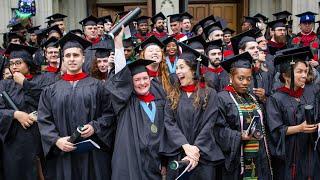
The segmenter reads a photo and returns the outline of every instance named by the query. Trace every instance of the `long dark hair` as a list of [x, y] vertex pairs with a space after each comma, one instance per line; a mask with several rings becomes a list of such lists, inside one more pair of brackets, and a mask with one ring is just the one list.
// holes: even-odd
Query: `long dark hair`
[[104, 73], [99, 70], [98, 65], [97, 58], [96, 58], [94, 59], [93, 59], [91, 68], [90, 72], [92, 77], [100, 80], [106, 80], [107, 78], [107, 73]]

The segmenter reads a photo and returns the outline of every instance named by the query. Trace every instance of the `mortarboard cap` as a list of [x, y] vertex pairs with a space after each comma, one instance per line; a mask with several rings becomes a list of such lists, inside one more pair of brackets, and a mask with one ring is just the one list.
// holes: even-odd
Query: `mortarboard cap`
[[42, 44], [42, 47], [48, 48], [49, 47], [57, 47], [55, 48], [59, 47], [59, 44], [56, 43], [60, 40], [55, 37], [52, 37], [50, 38]]
[[192, 66], [196, 69], [195, 74], [195, 78], [196, 80], [200, 80], [200, 64], [204, 65], [204, 66], [208, 67], [209, 63], [209, 59], [208, 57], [204, 55], [187, 45], [183, 43], [179, 42], [179, 46], [181, 47], [182, 51], [181, 55], [180, 53], [179, 59], [182, 59], [191, 63], [191, 67]]
[[131, 47], [135, 47], [134, 41], [133, 41], [132, 37], [130, 37], [126, 39], [123, 39], [123, 47], [126, 48]]
[[300, 23], [304, 23], [309, 22], [314, 23], [315, 21], [315, 15], [317, 15], [317, 13], [312, 12], [308, 11], [297, 15], [296, 16], [300, 18]]
[[146, 66], [147, 66], [155, 62], [155, 61], [143, 59], [138, 59], [134, 61], [132, 61], [132, 62], [128, 64], [128, 66], [131, 71], [131, 75], [133, 76], [142, 72], [147, 72], [147, 70]]
[[95, 17], [91, 15], [87, 17], [79, 22], [79, 24], [81, 24], [83, 26], [89, 26], [89, 25], [93, 26], [97, 25], [98, 19]]
[[152, 45], [154, 44], [159, 46], [161, 49], [165, 46], [164, 45], [158, 38], [153, 35], [149, 37], [138, 46], [135, 49], [136, 52], [140, 52], [139, 51], [146, 48], [147, 46]]
[[221, 39], [217, 39], [219, 40], [215, 40], [213, 41], [207, 42], [206, 55], [210, 50], [214, 49], [218, 49], [222, 50], [223, 42]]
[[88, 47], [91, 46], [91, 43], [83, 38], [76, 35], [70, 32], [69, 32], [62, 38], [57, 42], [60, 46], [63, 51], [69, 48], [74, 48], [72, 47], [81, 48], [83, 50], [84, 50]]
[[116, 14], [118, 15], [120, 19], [129, 13], [131, 11], [123, 11]]
[[247, 31], [246, 31], [235, 36], [230, 39], [231, 41], [233, 50], [235, 55], [238, 54], [239, 54], [239, 48], [245, 44], [245, 43], [254, 41], [255, 43], [256, 41], [256, 36], [258, 32], [261, 32], [255, 29], [251, 29]]
[[261, 13], [257, 13], [257, 14], [252, 17], [254, 17], [259, 19], [263, 21], [263, 22], [267, 22], [268, 20], [268, 18], [262, 14]]
[[8, 42], [9, 42], [13, 39], [19, 38], [21, 42], [23, 38], [18, 34], [15, 32], [10, 32], [6, 33], [6, 34], [8, 38]]
[[136, 19], [137, 23], [139, 24], [144, 23], [148, 23], [148, 19], [150, 19], [150, 17], [146, 16], [141, 16], [137, 18]]
[[180, 23], [181, 18], [180, 14], [173, 14], [166, 17], [170, 17], [170, 23], [179, 21]]
[[229, 74], [231, 70], [233, 68], [243, 68], [250, 69], [252, 68], [252, 64], [253, 60], [251, 54], [250, 56], [249, 52], [244, 52], [246, 53], [238, 54], [240, 55], [231, 56], [222, 61], [220, 64]]
[[177, 41], [173, 36], [169, 36], [165, 38], [162, 40], [162, 42], [165, 46], [166, 45], [171, 42], [175, 42], [177, 45]]
[[194, 65], [195, 65], [199, 62], [205, 66], [207, 67], [209, 63], [209, 58], [206, 56], [197, 51], [191, 47], [181, 42], [178, 43], [182, 50], [182, 52], [179, 57], [179, 59], [183, 59], [190, 62]]
[[19, 44], [14, 44], [10, 43], [8, 47], [5, 51], [4, 54], [10, 59], [20, 58], [24, 61], [29, 65], [34, 65], [33, 59], [32, 55], [37, 51], [37, 48], [31, 46], [27, 46]]
[[213, 15], [211, 15], [199, 21], [199, 24], [204, 28], [205, 28], [211, 24], [215, 22], [216, 22], [216, 20]]
[[55, 22], [53, 20], [49, 20], [44, 23], [47, 23], [48, 28], [49, 27]]
[[46, 19], [51, 20], [52, 20], [52, 22], [64, 21], [62, 20], [67, 17], [69, 17], [63, 14], [57, 13], [56, 13], [52, 15], [47, 17]]
[[283, 19], [278, 19], [267, 23], [268, 27], [269, 27], [273, 30], [278, 27], [286, 27], [287, 22], [286, 18], [281, 18]]
[[215, 22], [211, 24], [204, 28], [204, 32], [206, 37], [208, 38], [210, 34], [211, 33], [216, 30], [221, 30], [223, 29], [221, 24], [220, 21], [216, 21], [218, 22]]
[[14, 32], [19, 31], [25, 29], [25, 27], [21, 24], [23, 23], [18, 22], [17, 23], [8, 25], [8, 27], [12, 28], [9, 30], [12, 32]]
[[89, 49], [94, 50], [96, 50], [95, 55], [96, 58], [104, 58], [109, 57], [110, 53], [112, 50], [111, 48], [108, 48], [104, 46], [97, 46]]
[[185, 19], [191, 19], [194, 17], [192, 15], [187, 12], [183, 12], [185, 13], [181, 13], [180, 16], [180, 21], [183, 21]]
[[276, 19], [288, 18], [288, 17], [292, 15], [290, 12], [286, 11], [280, 11], [282, 12], [278, 12], [273, 14], [272, 15], [276, 17]]
[[160, 12], [158, 13], [152, 17], [151, 18], [152, 23], [155, 24], [156, 24], [157, 20], [161, 20], [159, 19], [163, 20], [167, 19], [166, 18], [162, 12]]
[[202, 28], [201, 24], [199, 22], [193, 26], [191, 32], [197, 33], [197, 31], [201, 28]]
[[58, 25], [54, 25], [54, 26], [49, 27], [43, 30], [42, 32], [47, 38], [51, 33], [55, 33], [55, 32], [59, 34], [61, 38], [63, 35], [63, 34], [59, 28]]
[[188, 39], [184, 41], [181, 42], [184, 43], [191, 47], [191, 48], [196, 49], [205, 49], [206, 47], [206, 42], [201, 35], [197, 35], [199, 36], [195, 36]]
[[101, 17], [99, 19], [103, 20], [104, 23], [110, 22], [113, 23], [112, 17], [109, 15]]
[[68, 31], [75, 34], [79, 34], [83, 35], [83, 34], [82, 30], [78, 29], [76, 29]]
[[244, 21], [242, 22], [247, 22], [251, 24], [253, 26], [251, 27], [256, 27], [256, 25], [259, 21], [260, 22], [258, 18], [254, 17], [244, 16]]
[[231, 35], [235, 33], [235, 31], [229, 28], [224, 28], [226, 29], [223, 29], [224, 34], [231, 34]]
[[[286, 73], [289, 69], [290, 71], [291, 81], [290, 88], [293, 89], [294, 87], [294, 71], [293, 66], [296, 62], [301, 61], [307, 61], [311, 60], [313, 56], [311, 51], [310, 47], [304, 47], [302, 48], [292, 48], [285, 50], [280, 51], [282, 52], [277, 52], [274, 59], [274, 64], [275, 66], [280, 65], [280, 73]], [[283, 82], [284, 82], [283, 78], [284, 77], [280, 76], [280, 80]]]
[[30, 34], [35, 33], [35, 31], [40, 29], [40, 26], [36, 26], [32, 27], [28, 29], [27, 30], [28, 33]]

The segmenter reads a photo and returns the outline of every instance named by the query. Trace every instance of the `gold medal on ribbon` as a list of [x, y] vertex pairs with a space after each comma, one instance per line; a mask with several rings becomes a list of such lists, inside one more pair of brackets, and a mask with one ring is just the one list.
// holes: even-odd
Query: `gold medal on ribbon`
[[158, 129], [156, 125], [154, 124], [152, 124], [151, 127], [151, 132], [156, 134], [158, 131]]

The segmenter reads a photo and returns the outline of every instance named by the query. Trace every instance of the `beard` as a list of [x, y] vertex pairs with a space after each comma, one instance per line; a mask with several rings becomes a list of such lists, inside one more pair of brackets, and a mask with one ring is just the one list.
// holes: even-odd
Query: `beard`
[[287, 38], [286, 35], [282, 36], [280, 36], [274, 35], [274, 38], [277, 43], [286, 43], [287, 42]]
[[147, 33], [147, 31], [140, 31], [142, 30], [139, 31], [142, 36], [145, 36]]
[[220, 66], [220, 59], [215, 59], [212, 61], [210, 61], [210, 64], [214, 67], [216, 68]]
[[155, 27], [158, 32], [161, 33], [164, 31], [164, 27], [162, 26], [158, 26], [156, 27]]

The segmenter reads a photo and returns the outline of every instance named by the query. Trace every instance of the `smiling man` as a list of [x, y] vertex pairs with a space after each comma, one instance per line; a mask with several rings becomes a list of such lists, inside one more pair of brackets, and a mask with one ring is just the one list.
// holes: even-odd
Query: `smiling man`
[[[82, 66], [84, 62], [84, 57], [83, 50], [89, 46], [91, 43], [72, 33], [69, 33], [58, 42], [62, 50], [64, 68], [66, 68], [66, 74], [62, 75], [61, 79], [51, 86], [47, 87], [41, 94], [38, 111], [38, 123], [40, 130], [44, 154], [47, 158], [46, 165], [47, 168], [46, 179], [89, 179], [93, 177], [97, 180], [110, 179], [111, 170], [110, 167], [111, 155], [108, 150], [110, 150], [110, 141], [108, 138], [111, 132], [103, 129], [112, 125], [112, 114], [107, 112], [109, 109], [109, 99], [103, 89], [102, 82], [87, 75], [86, 73], [82, 72]], [[92, 150], [88, 150], [82, 153], [75, 153], [76, 147], [75, 143], [81, 141], [90, 139], [97, 143], [102, 149], [96, 148]], [[79, 126], [83, 126], [80, 139], [70, 142], [69, 139], [73, 132], [75, 132]]]

